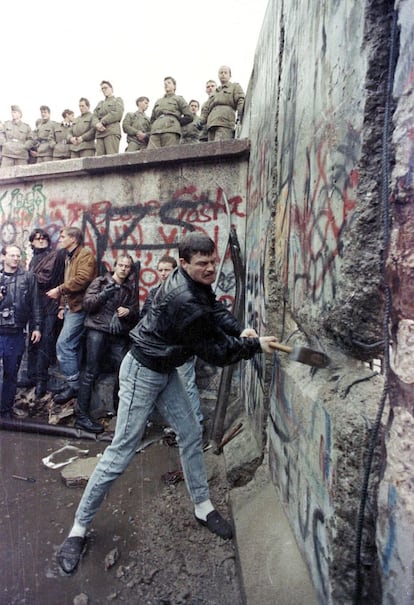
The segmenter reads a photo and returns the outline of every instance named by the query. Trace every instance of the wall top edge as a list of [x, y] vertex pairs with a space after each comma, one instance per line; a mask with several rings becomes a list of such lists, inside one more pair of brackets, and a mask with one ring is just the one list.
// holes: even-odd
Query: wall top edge
[[56, 179], [105, 172], [109, 172], [114, 169], [118, 171], [144, 170], [150, 167], [177, 163], [198, 162], [211, 163], [221, 159], [229, 159], [233, 158], [248, 159], [250, 151], [250, 139], [234, 139], [228, 141], [210, 142], [195, 144], [180, 145], [129, 153], [122, 153], [106, 156], [98, 156], [48, 162], [37, 165], [17, 166], [9, 168], [5, 174], [0, 173], [0, 185], [14, 182], [31, 181], [38, 179]]

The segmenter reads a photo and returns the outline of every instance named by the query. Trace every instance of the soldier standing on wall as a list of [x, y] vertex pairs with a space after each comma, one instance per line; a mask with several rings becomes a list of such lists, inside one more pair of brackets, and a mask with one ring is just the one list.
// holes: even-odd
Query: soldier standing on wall
[[103, 80], [100, 84], [105, 99], [99, 102], [94, 111], [97, 121], [95, 125], [96, 131], [96, 156], [112, 154], [118, 154], [121, 136], [121, 128], [120, 123], [122, 119], [124, 108], [123, 100], [119, 97], [115, 97], [113, 93], [113, 88], [110, 82]]

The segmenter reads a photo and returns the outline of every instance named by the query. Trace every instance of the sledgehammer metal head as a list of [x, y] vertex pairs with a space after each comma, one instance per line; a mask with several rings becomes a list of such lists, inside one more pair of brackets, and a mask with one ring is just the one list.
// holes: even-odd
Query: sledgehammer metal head
[[308, 365], [319, 368], [324, 368], [328, 366], [330, 362], [330, 360], [328, 356], [322, 352], [301, 346], [290, 347], [276, 342], [270, 342], [269, 344], [273, 349], [288, 353], [290, 358], [291, 359], [302, 363]]

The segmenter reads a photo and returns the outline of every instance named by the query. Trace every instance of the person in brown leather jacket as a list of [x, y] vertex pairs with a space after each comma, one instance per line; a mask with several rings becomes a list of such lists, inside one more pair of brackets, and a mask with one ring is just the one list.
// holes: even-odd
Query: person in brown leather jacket
[[81, 230], [76, 227], [66, 227], [61, 230], [58, 243], [59, 248], [65, 249], [66, 253], [64, 279], [63, 283], [47, 291], [46, 295], [50, 298], [60, 300], [58, 316], [63, 320], [63, 325], [56, 343], [56, 353], [61, 372], [65, 376], [67, 385], [62, 392], [57, 394], [54, 399], [55, 403], [62, 404], [77, 396], [78, 392], [81, 356], [81, 341], [84, 331], [84, 320], [86, 314], [82, 307], [83, 300], [86, 290], [97, 274], [97, 262], [91, 251], [83, 246], [83, 236]]

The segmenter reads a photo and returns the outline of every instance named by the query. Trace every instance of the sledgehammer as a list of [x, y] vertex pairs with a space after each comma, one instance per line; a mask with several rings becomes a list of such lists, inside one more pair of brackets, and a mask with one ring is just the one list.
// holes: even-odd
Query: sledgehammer
[[288, 353], [291, 360], [297, 361], [305, 364], [319, 368], [323, 368], [328, 366], [330, 361], [329, 357], [323, 353], [306, 347], [300, 346], [291, 347], [275, 342], [269, 342], [270, 347], [276, 350]]

